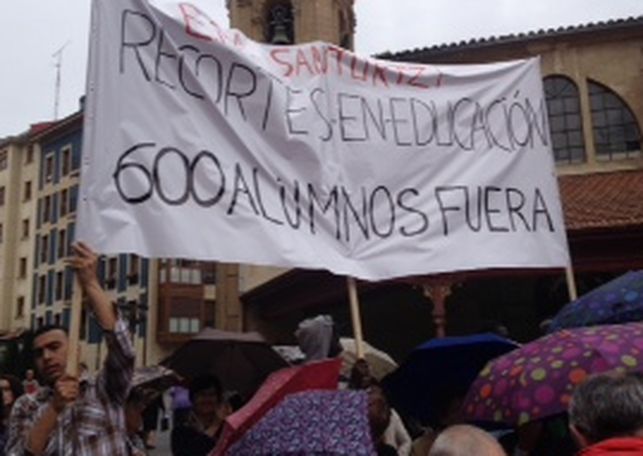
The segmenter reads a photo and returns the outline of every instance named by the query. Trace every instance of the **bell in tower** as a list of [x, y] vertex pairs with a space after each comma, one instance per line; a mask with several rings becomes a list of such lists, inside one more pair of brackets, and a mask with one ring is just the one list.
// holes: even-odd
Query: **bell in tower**
[[272, 44], [279, 45], [295, 44], [293, 23], [292, 4], [289, 2], [281, 2], [272, 5], [267, 9], [266, 14], [265, 28], [266, 32], [265, 41]]
[[321, 1], [303, 0], [227, 0], [230, 18], [231, 26], [242, 31], [253, 40], [282, 45], [301, 43], [319, 40], [329, 42], [349, 49], [353, 49], [353, 39], [355, 27], [354, 0], [325, 0]]

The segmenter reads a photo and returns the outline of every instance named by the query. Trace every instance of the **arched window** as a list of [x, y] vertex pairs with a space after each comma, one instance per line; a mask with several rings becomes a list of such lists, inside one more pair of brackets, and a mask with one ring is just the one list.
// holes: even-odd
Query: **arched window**
[[594, 140], [598, 160], [608, 160], [641, 157], [641, 138], [639, 128], [635, 117], [627, 105], [618, 95], [608, 88], [594, 81], [588, 81]]
[[273, 44], [286, 45], [295, 43], [294, 28], [293, 6], [291, 2], [286, 0], [279, 0], [271, 2], [266, 5], [265, 14], [265, 42]]
[[565, 76], [549, 76], [544, 79], [544, 89], [545, 93], [552, 140], [552, 147], [556, 163], [579, 163], [586, 161], [582, 125], [582, 121], [578, 88], [574, 82]]

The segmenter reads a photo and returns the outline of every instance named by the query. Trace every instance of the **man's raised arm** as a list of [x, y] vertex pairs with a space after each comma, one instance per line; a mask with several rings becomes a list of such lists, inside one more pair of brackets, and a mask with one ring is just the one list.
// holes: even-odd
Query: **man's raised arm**
[[135, 356], [129, 331], [126, 322], [121, 319], [115, 306], [101, 286], [96, 273], [98, 257], [86, 244], [79, 242], [73, 245], [75, 256], [68, 260], [68, 265], [74, 268], [83, 291], [88, 298], [91, 309], [103, 331], [105, 336], [108, 352], [103, 369], [98, 378], [98, 386], [107, 398], [115, 402], [123, 404], [127, 396], [133, 373]]

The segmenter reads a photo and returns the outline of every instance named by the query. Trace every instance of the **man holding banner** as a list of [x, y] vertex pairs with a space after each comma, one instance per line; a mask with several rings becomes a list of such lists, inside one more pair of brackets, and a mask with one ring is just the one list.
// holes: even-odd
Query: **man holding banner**
[[126, 456], [128, 452], [123, 410], [132, 378], [135, 356], [126, 322], [120, 318], [114, 306], [100, 285], [96, 273], [97, 255], [83, 243], [73, 245], [75, 257], [68, 260], [68, 265], [74, 268], [84, 294], [88, 297], [90, 308], [104, 332], [108, 350], [104, 366], [95, 379], [79, 379], [65, 371], [70, 345], [66, 327], [51, 325], [40, 328], [34, 335], [34, 354], [37, 370], [45, 384], [35, 396], [24, 395], [16, 403], [10, 419], [9, 438], [6, 449], [7, 455], [93, 455]]

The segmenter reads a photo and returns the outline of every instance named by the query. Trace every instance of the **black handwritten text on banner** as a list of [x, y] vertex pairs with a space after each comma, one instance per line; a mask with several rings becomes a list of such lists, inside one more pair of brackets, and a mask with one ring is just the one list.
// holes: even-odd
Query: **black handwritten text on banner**
[[235, 30], [224, 30], [190, 3], [94, 0], [78, 236], [105, 253], [128, 252], [157, 257], [179, 257], [326, 269], [367, 279], [380, 279], [413, 274], [496, 267], [562, 267], [569, 261], [550, 144], [538, 59], [484, 65], [430, 66], [363, 58], [331, 44], [318, 42], [295, 46], [270, 46], [253, 42]]

